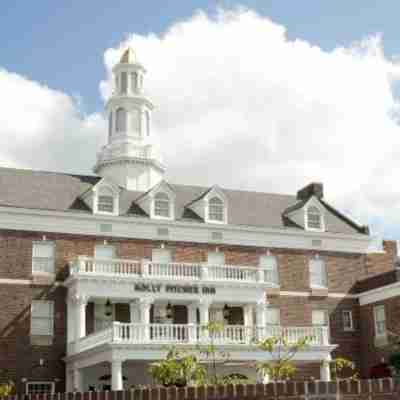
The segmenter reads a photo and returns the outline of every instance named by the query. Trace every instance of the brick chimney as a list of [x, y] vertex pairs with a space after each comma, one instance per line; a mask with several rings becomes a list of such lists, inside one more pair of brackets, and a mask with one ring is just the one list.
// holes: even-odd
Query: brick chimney
[[315, 196], [320, 199], [323, 198], [323, 183], [314, 182], [309, 184], [297, 192], [297, 199], [300, 200], [306, 200], [312, 196], [314, 195]]

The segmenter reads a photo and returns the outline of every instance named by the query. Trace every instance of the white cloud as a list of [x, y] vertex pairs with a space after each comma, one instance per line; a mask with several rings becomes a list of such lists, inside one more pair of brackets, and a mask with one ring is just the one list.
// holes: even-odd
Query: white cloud
[[[210, 185], [216, 183], [223, 186], [292, 193], [312, 180], [324, 181], [326, 197], [363, 221], [382, 220], [388, 225], [400, 222], [400, 193], [395, 180], [400, 164], [400, 130], [393, 117], [400, 108], [392, 92], [392, 85], [400, 76], [400, 65], [384, 57], [381, 36], [365, 38], [347, 48], [337, 48], [329, 52], [302, 40], [289, 41], [284, 27], [251, 11], [241, 9], [233, 11], [221, 11], [214, 19], [200, 12], [188, 20], [175, 24], [165, 34], [144, 36], [133, 34], [116, 49], [110, 49], [104, 54], [108, 71], [116, 61], [122, 48], [129, 43], [137, 52], [139, 59], [148, 68], [147, 90], [157, 107], [154, 116], [170, 178], [174, 181]], [[103, 96], [108, 94], [108, 82], [101, 82]]]
[[[364, 38], [348, 47], [325, 51], [306, 41], [288, 39], [284, 27], [251, 11], [239, 9], [232, 11], [221, 11], [214, 18], [200, 12], [188, 20], [174, 24], [162, 35], [132, 35], [117, 48], [107, 50], [104, 56], [109, 78], [99, 85], [104, 99], [109, 93], [110, 69], [128, 42], [134, 47], [140, 60], [148, 70], [146, 84], [148, 95], [155, 102], [154, 127], [160, 139], [169, 179], [175, 182], [209, 185], [291, 193], [313, 180], [324, 181], [326, 197], [364, 222], [371, 221], [381, 230], [384, 223], [387, 233], [392, 233], [400, 218], [400, 195], [396, 180], [400, 162], [400, 131], [396, 121], [400, 107], [392, 92], [392, 87], [400, 78], [400, 64], [384, 56], [381, 36]], [[96, 152], [106, 136], [105, 123], [100, 115], [80, 115], [79, 104], [70, 97], [5, 71], [0, 71], [0, 125], [3, 131], [0, 137], [0, 159], [14, 164], [44, 168], [88, 172], [94, 163]]]

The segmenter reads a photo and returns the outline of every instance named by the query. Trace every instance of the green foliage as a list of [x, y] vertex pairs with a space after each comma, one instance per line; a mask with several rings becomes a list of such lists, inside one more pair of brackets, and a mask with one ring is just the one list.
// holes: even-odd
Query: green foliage
[[389, 359], [390, 365], [392, 365], [394, 368], [397, 374], [400, 374], [400, 352], [396, 352], [391, 355]]
[[154, 363], [150, 366], [149, 371], [155, 381], [164, 386], [185, 386], [190, 383], [202, 383], [205, 379], [205, 369], [198, 363], [198, 359], [195, 354], [179, 351], [175, 348], [171, 348], [168, 352], [165, 360]]
[[330, 364], [332, 380], [351, 379], [353, 380], [358, 379], [358, 374], [355, 370], [355, 364], [351, 361], [347, 359], [342, 357], [335, 358], [337, 359], [332, 360]]
[[267, 374], [272, 381], [284, 380], [289, 379], [294, 375], [296, 368], [292, 361], [297, 353], [307, 347], [310, 340], [313, 338], [309, 336], [300, 339], [294, 343], [290, 343], [286, 337], [282, 336], [276, 336], [274, 337], [270, 337], [259, 342], [259, 348], [264, 351], [268, 352], [270, 354], [271, 360], [266, 362], [261, 362], [257, 364], [257, 371], [264, 375]]
[[11, 381], [10, 381], [7, 383], [0, 384], [0, 398], [2, 397], [11, 395], [15, 393], [15, 386], [13, 382]]

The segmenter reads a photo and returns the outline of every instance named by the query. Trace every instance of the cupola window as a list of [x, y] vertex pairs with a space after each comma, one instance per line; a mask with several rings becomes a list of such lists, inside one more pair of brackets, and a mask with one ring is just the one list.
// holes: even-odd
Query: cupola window
[[133, 72], [132, 74], [131, 72], [131, 92], [133, 93], [137, 92], [138, 88], [138, 74], [137, 72]]
[[170, 209], [170, 200], [167, 194], [163, 192], [159, 192], [161, 193], [157, 193], [154, 199], [154, 215], [158, 217], [169, 218], [171, 214]]
[[209, 221], [219, 222], [223, 222], [224, 220], [224, 204], [222, 200], [218, 197], [214, 197], [209, 200], [208, 205], [208, 217]]
[[127, 115], [126, 110], [122, 108], [118, 108], [116, 111], [116, 131], [118, 132], [122, 132], [126, 131], [127, 119]]
[[121, 72], [121, 94], [127, 94], [127, 90], [128, 86], [127, 81], [127, 72]]
[[323, 220], [322, 215], [319, 209], [315, 206], [309, 206], [307, 209], [307, 229], [314, 230], [323, 230]]

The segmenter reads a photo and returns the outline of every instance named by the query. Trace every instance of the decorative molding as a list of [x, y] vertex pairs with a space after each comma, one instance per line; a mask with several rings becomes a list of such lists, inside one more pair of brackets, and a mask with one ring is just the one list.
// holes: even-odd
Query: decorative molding
[[[370, 236], [358, 234], [354, 235], [312, 232], [293, 229], [263, 228], [246, 226], [225, 225], [163, 220], [161, 225], [169, 228], [169, 241], [176, 241], [202, 243], [210, 243], [211, 232], [220, 232], [224, 235], [221, 244], [266, 247], [271, 248], [312, 249], [312, 239], [323, 239], [323, 244], [318, 251], [334, 251], [346, 253], [367, 253], [370, 241]], [[20, 230], [42, 232], [55, 232], [82, 235], [91, 235], [98, 236], [100, 232], [100, 226], [112, 222], [112, 231], [107, 234], [112, 237], [131, 238], [157, 240], [156, 227], [160, 226], [160, 221], [142, 218], [119, 217], [55, 211], [28, 209], [2, 206], [0, 210], [0, 229]]]

